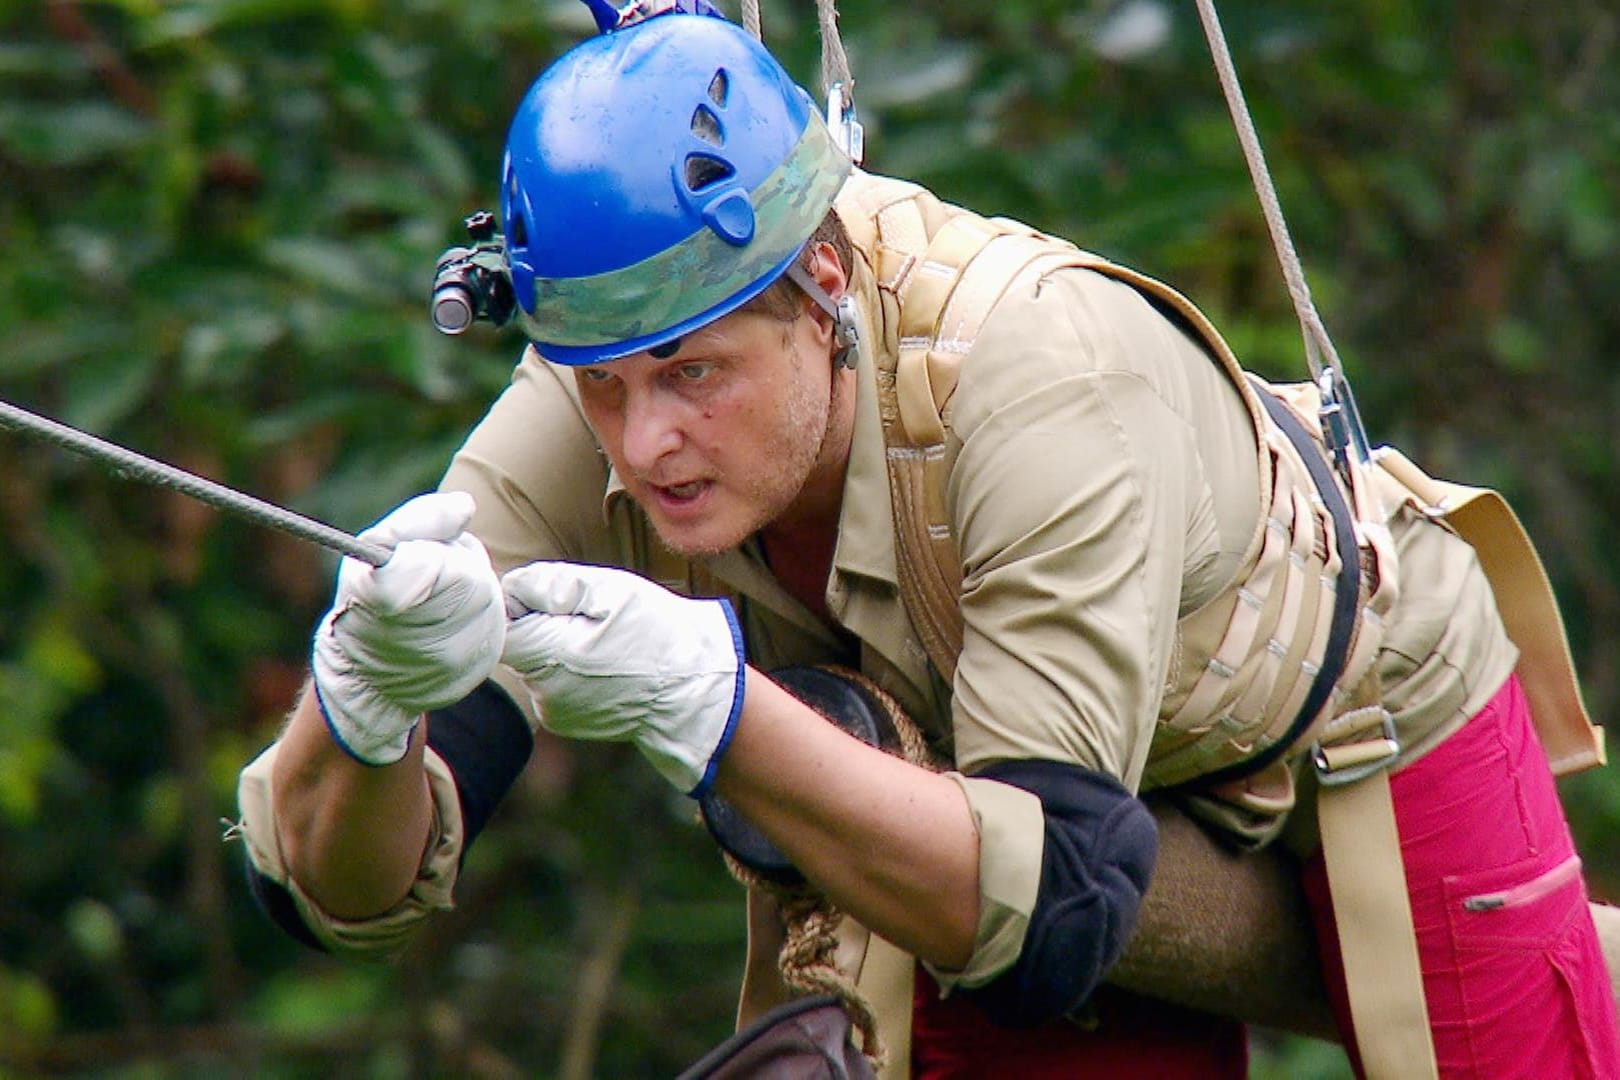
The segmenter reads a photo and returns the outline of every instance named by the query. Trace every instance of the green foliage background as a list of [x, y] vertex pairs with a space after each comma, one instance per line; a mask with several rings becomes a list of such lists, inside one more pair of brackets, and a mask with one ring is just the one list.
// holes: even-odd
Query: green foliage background
[[[0, 1075], [671, 1075], [727, 1033], [741, 949], [740, 895], [701, 831], [636, 758], [613, 749], [547, 746], [472, 857], [459, 909], [394, 968], [352, 968], [300, 950], [260, 920], [241, 886], [240, 850], [220, 841], [238, 767], [272, 737], [302, 675], [308, 636], [330, 593], [333, 558], [7, 433], [0, 451]], [[425, 320], [426, 282], [464, 214], [492, 203], [506, 118], [537, 69], [590, 27], [574, 0], [0, 0], [0, 396], [353, 530], [434, 481], [460, 437], [504, 384], [519, 343], [494, 332], [439, 338]], [[1299, 248], [1376, 440], [1398, 443], [1435, 472], [1502, 487], [1536, 536], [1561, 595], [1593, 715], [1607, 723], [1620, 707], [1617, 447], [1620, 250], [1620, 18], [1605, 0], [1548, 5], [1227, 0], [1221, 10]], [[1021, 217], [1170, 281], [1201, 302], [1253, 368], [1286, 378], [1304, 371], [1299, 338], [1190, 3], [1167, 0], [897, 4], [846, 0], [841, 9], [873, 169], [912, 177], [981, 210]], [[1596, 893], [1620, 895], [1620, 797], [1606, 769], [1564, 785]], [[766, 3], [765, 37], [806, 85], [819, 83], [810, 0]], [[1256, 1075], [1345, 1075], [1334, 1048], [1262, 1037]]]

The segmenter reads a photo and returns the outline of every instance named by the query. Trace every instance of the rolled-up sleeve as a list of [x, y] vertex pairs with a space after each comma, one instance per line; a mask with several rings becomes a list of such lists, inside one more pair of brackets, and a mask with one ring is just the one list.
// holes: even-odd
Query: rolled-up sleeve
[[924, 964], [944, 993], [958, 986], [981, 986], [1012, 965], [1018, 958], [1039, 889], [1044, 832], [1042, 805], [1036, 794], [992, 780], [970, 778], [955, 772], [948, 774], [962, 788], [980, 839], [980, 904], [974, 951], [967, 966], [955, 972]]
[[429, 835], [415, 880], [404, 897], [389, 910], [365, 919], [343, 919], [329, 914], [301, 888], [288, 871], [276, 826], [272, 801], [271, 778], [278, 744], [272, 744], [241, 771], [238, 781], [239, 822], [235, 830], [244, 842], [251, 872], [259, 874], [285, 892], [314, 941], [331, 953], [359, 959], [388, 959], [398, 955], [433, 913], [450, 910], [465, 839], [462, 813], [454, 777], [445, 762], [431, 748], [425, 752], [425, 764], [433, 805]]

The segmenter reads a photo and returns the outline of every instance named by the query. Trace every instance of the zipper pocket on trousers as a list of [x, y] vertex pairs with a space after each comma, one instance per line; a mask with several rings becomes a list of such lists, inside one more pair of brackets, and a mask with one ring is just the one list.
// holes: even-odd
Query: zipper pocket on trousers
[[1567, 859], [1532, 879], [1509, 889], [1473, 895], [1462, 899], [1462, 907], [1469, 912], [1487, 912], [1529, 904], [1554, 892], [1580, 876], [1582, 863], [1578, 855], [1572, 855]]

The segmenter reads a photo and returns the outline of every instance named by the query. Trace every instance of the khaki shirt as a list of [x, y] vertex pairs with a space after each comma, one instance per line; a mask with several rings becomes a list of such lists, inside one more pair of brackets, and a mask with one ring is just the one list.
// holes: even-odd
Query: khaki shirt
[[[1176, 620], [1219, 592], [1236, 574], [1259, 507], [1254, 434], [1235, 390], [1208, 355], [1129, 286], [1089, 271], [1066, 269], [1002, 298], [976, 338], [954, 395], [947, 498], [963, 562], [964, 646], [952, 687], [933, 674], [898, 593], [894, 530], [871, 357], [858, 364], [857, 420], [826, 603], [840, 630], [825, 626], [775, 583], [753, 543], [690, 567], [661, 548], [639, 509], [626, 497], [582, 418], [571, 374], [526, 351], [504, 392], [455, 456], [441, 487], [468, 491], [478, 503], [473, 527], [501, 571], [541, 558], [624, 566], [684, 591], [729, 593], [737, 604], [751, 663], [760, 668], [831, 661], [857, 667], [895, 696], [955, 763], [981, 834], [981, 918], [975, 952], [965, 971], [936, 973], [944, 986], [983, 984], [1015, 962], [1036, 896], [1043, 840], [1036, 796], [970, 775], [996, 760], [1034, 758], [1075, 763], [1139, 787], [1178, 643]], [[1511, 671], [1517, 654], [1501, 628], [1489, 587], [1468, 545], [1414, 512], [1401, 511], [1391, 524], [1401, 559], [1402, 590], [1378, 659], [1378, 674], [1410, 761], [1482, 707]], [[894, 297], [878, 295], [869, 267], [858, 261], [852, 277], [870, 348], [895, 347]]]
[[[856, 426], [827, 602], [847, 637], [843, 641], [777, 586], [755, 548], [703, 560], [703, 571], [739, 599], [751, 663], [758, 667], [833, 661], [857, 665], [899, 699], [966, 775], [996, 760], [1027, 758], [1067, 761], [1113, 775], [1135, 790], [1152, 745], [1180, 616], [1212, 597], [1236, 574], [1259, 504], [1253, 435], [1237, 392], [1200, 347], [1125, 285], [1089, 271], [1058, 271], [1026, 294], [1006, 296], [982, 329], [953, 399], [949, 502], [962, 548], [965, 641], [953, 688], [933, 675], [898, 594], [894, 535], [871, 362], [860, 365]], [[443, 485], [472, 492], [480, 506], [473, 526], [502, 570], [540, 557], [626, 565], [684, 589], [691, 584], [660, 568], [659, 548], [640, 512], [625, 496], [579, 415], [572, 374], [529, 352], [509, 388], [455, 458]], [[1481, 708], [1510, 672], [1517, 654], [1501, 629], [1489, 588], [1469, 546], [1414, 512], [1402, 511], [1392, 525], [1401, 559], [1402, 592], [1380, 654], [1379, 674], [1409, 760]], [[1041, 850], [1039, 836], [981, 857], [987, 912], [1004, 907], [1009, 894], [1032, 901]], [[1017, 947], [974, 959], [969, 983], [1011, 962]], [[883, 312], [866, 273], [856, 275], [865, 314]], [[987, 920], [980, 941], [1005, 937], [1006, 927]], [[884, 342], [883, 326], [873, 326], [865, 341]]]

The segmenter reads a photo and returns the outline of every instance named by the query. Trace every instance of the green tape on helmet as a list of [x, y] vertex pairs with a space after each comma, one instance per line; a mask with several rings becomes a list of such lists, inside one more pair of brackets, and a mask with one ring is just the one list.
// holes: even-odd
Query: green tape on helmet
[[518, 315], [525, 332], [545, 352], [548, 345], [591, 348], [638, 340], [693, 320], [712, 310], [717, 318], [769, 285], [800, 250], [828, 212], [851, 169], [851, 162], [835, 143], [822, 119], [812, 113], [794, 150], [749, 196], [755, 217], [753, 236], [745, 246], [736, 246], [712, 228], [699, 229], [683, 241], [630, 266], [590, 276], [535, 280], [533, 311]]

